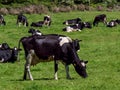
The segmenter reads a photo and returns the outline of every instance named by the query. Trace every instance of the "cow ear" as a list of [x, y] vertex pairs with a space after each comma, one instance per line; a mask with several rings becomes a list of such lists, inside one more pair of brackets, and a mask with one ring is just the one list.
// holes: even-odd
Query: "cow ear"
[[84, 61], [85, 64], [89, 63], [87, 62], [89, 61]]

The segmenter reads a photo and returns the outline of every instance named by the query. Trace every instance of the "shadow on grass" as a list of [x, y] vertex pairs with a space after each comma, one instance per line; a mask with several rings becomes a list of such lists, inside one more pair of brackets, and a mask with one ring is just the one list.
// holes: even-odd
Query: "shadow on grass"
[[[32, 81], [40, 81], [42, 80], [43, 81], [55, 80], [54, 78], [36, 78]], [[13, 80], [9, 80], [12, 81], [31, 81], [30, 79], [22, 80], [24, 79], [15, 79]], [[75, 80], [76, 78], [67, 79], [65, 78], [59, 78], [58, 80], [66, 79], [67, 80]]]

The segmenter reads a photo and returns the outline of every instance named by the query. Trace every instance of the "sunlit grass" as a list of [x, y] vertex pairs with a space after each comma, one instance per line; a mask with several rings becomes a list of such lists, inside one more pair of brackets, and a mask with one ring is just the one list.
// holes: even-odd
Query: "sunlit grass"
[[[59, 80], [57, 81], [54, 80], [54, 63], [52, 62], [41, 63], [35, 66], [36, 67], [31, 67], [31, 72], [35, 80], [33, 81], [28, 81], [30, 80], [22, 81], [23, 75], [25, 61], [24, 56], [24, 51], [21, 51], [20, 56], [20, 62], [17, 62], [13, 64], [9, 63], [1, 63], [0, 66], [0, 89], [3, 90], [119, 90], [120, 86], [120, 77], [119, 79], [120, 73], [120, 24], [116, 27], [111, 28], [107, 28], [106, 26], [101, 23], [98, 27], [94, 27], [91, 29], [85, 29], [81, 32], [70, 32], [72, 33], [63, 32], [62, 29], [66, 26], [61, 23], [65, 20], [73, 18], [79, 17], [84, 21], [88, 21], [92, 23], [94, 16], [99, 14], [104, 13], [108, 16], [108, 20], [119, 18], [120, 13], [118, 12], [70, 12], [68, 13], [55, 13], [57, 14], [49, 13], [50, 14], [52, 18], [52, 23], [51, 27], [47, 27], [37, 28], [35, 29], [39, 29], [42, 33], [46, 34], [51, 33], [63, 34], [68, 36], [74, 39], [80, 39], [83, 41], [80, 43], [81, 47], [81, 51], [77, 53], [81, 59], [88, 60], [89, 62], [87, 65], [88, 78], [84, 79], [79, 76], [75, 71], [72, 65], [70, 65], [70, 71], [71, 77], [74, 79], [70, 80], [68, 80], [67, 81], [64, 67], [60, 62], [58, 74]], [[0, 43], [5, 42], [6, 42], [12, 47], [17, 46], [18, 44], [19, 39], [24, 36], [29, 36], [28, 31], [30, 27], [20, 27], [16, 26], [16, 20], [17, 16], [15, 14], [14, 16], [10, 15], [6, 15], [5, 18], [7, 25], [5, 26], [0, 26]], [[33, 21], [38, 21], [43, 19], [44, 14], [33, 14], [29, 15], [25, 15], [28, 17], [29, 24]]]

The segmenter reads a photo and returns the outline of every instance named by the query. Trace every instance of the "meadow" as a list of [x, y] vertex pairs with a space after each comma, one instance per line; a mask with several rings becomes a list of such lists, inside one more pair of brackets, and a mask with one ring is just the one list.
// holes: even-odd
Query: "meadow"
[[[24, 57], [24, 53], [23, 49], [20, 53], [20, 62], [10, 63], [0, 63], [0, 90], [119, 90], [120, 88], [120, 25], [117, 25], [117, 27], [109, 28], [102, 24], [104, 23], [100, 23], [98, 27], [94, 27], [91, 29], [85, 29], [80, 32], [69, 32], [71, 33], [63, 32], [62, 29], [66, 26], [62, 24], [62, 22], [68, 19], [79, 17], [84, 21], [88, 21], [92, 23], [95, 16], [99, 14], [103, 13], [107, 15], [107, 20], [109, 21], [112, 19], [120, 19], [120, 12], [94, 12], [96, 11], [91, 12], [85, 11], [86, 12], [81, 12], [75, 11], [77, 12], [61, 13], [47, 13], [51, 16], [52, 20], [52, 25], [49, 27], [35, 28], [40, 30], [43, 34], [55, 33], [56, 34], [62, 34], [70, 37], [73, 39], [80, 39], [83, 41], [79, 44], [81, 45], [81, 49], [78, 53], [79, 57], [84, 60], [88, 60], [87, 68], [88, 76], [86, 79], [80, 77], [75, 71], [72, 65], [70, 65], [70, 74], [72, 78], [71, 80], [66, 79], [66, 75], [64, 65], [60, 63], [59, 65], [58, 76], [59, 80], [54, 80], [54, 63], [52, 62], [40, 63], [33, 67], [31, 67], [31, 72], [33, 76], [34, 80], [35, 81], [31, 81], [29, 80], [23, 81], [23, 76], [25, 60]], [[7, 24], [6, 26], [0, 26], [0, 43], [6, 42], [12, 47], [17, 46], [18, 44], [19, 39], [24, 36], [29, 36], [28, 29], [29, 31], [30, 26], [28, 27], [23, 27], [25, 26], [18, 27], [16, 24], [17, 15], [5, 15], [4, 17]], [[43, 20], [43, 16], [46, 14], [32, 14], [30, 15], [26, 14], [27, 17], [29, 22]]]

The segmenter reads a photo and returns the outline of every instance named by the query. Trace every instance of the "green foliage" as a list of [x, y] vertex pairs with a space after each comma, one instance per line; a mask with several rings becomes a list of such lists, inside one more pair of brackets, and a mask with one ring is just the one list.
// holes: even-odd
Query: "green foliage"
[[54, 2], [55, 4], [63, 2], [68, 3], [76, 3], [74, 4], [86, 3], [90, 2], [91, 3], [102, 3], [106, 2], [113, 3], [119, 2], [119, 0], [0, 0], [0, 3], [5, 4], [18, 3], [22, 3], [26, 2], [33, 3], [38, 3], [45, 2], [43, 3], [48, 2], [50, 2], [48, 3]]
[[[84, 79], [79, 76], [75, 71], [72, 65], [70, 65], [70, 73], [72, 78], [71, 80], [67, 80], [65, 74], [65, 70], [64, 66], [60, 63], [59, 64], [58, 76], [59, 80], [57, 80], [57, 81], [53, 79], [54, 75], [54, 63], [52, 62], [40, 63], [37, 65], [33, 67], [31, 67], [31, 72], [35, 80], [34, 81], [30, 81], [28, 80], [24, 81], [22, 80], [23, 76], [25, 60], [24, 57], [24, 53], [23, 49], [20, 53], [20, 62], [17, 62], [13, 64], [9, 63], [0, 63], [0, 90], [119, 90], [120, 88], [120, 59], [119, 61], [120, 55], [120, 25], [117, 25], [117, 27], [109, 28], [102, 24], [104, 23], [100, 23], [98, 27], [94, 27], [91, 29], [84, 29], [83, 31], [79, 32], [70, 32], [72, 33], [63, 32], [62, 29], [66, 26], [62, 24], [62, 22], [68, 19], [79, 17], [84, 21], [88, 21], [92, 23], [95, 16], [99, 14], [104, 13], [107, 15], [107, 19], [109, 22], [112, 18], [113, 19], [119, 18], [120, 12], [71, 12], [67, 13], [48, 13], [52, 18], [52, 25], [49, 27], [44, 26], [41, 28], [35, 28], [40, 30], [43, 34], [53, 33], [66, 35], [74, 39], [80, 39], [83, 41], [80, 43], [81, 47], [81, 51], [78, 52], [79, 57], [82, 59], [87, 60], [89, 61], [87, 65], [88, 78]], [[24, 36], [29, 36], [28, 31], [30, 27], [31, 26], [27, 27], [22, 26], [20, 27], [16, 26], [16, 20], [17, 16], [15, 15], [5, 15], [5, 20], [7, 24], [6, 26], [0, 26], [0, 43], [5, 42], [6, 42], [12, 47], [17, 46], [18, 44], [19, 39]], [[26, 15], [28, 19], [29, 23], [36, 21], [43, 20], [43, 14], [32, 14], [30, 15]]]

